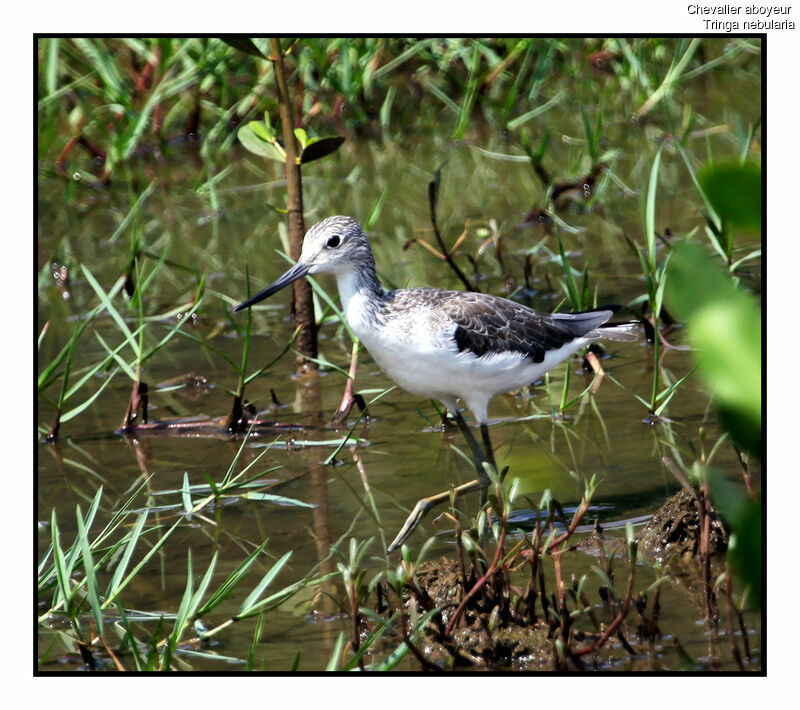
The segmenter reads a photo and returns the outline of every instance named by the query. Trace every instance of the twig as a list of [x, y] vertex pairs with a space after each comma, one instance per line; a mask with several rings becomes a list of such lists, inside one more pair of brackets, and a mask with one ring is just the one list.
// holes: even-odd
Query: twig
[[578, 657], [591, 653], [595, 653], [608, 639], [615, 632], [627, 615], [632, 601], [632, 595], [635, 573], [635, 561], [631, 563], [625, 597], [622, 606], [616, 617], [597, 641], [593, 644], [580, 649], [571, 655]]
[[[354, 582], [351, 578], [349, 588], [349, 594], [351, 602], [351, 614], [353, 629], [353, 650], [356, 655], [360, 649], [359, 630], [359, 606]], [[363, 660], [363, 655], [358, 660], [358, 664], [361, 671], [365, 671]]]
[[567, 531], [553, 541], [550, 546], [551, 550], [567, 540], [575, 531], [586, 513], [589, 509], [590, 504], [588, 499], [584, 496], [579, 507], [576, 511], [570, 524]]
[[468, 291], [479, 292], [480, 290], [471, 283], [452, 258], [452, 253], [445, 245], [436, 221], [436, 194], [437, 190], [435, 181], [431, 181], [428, 186], [430, 217], [436, 239], [447, 263], [462, 282]]
[[727, 612], [726, 616], [727, 622], [727, 631], [733, 657], [736, 662], [737, 666], [740, 671], [745, 671], [744, 665], [735, 636], [733, 626], [733, 613], [734, 603], [732, 597], [732, 577], [728, 573], [726, 581], [725, 588], [727, 607]]
[[734, 446], [734, 449], [742, 469], [742, 474], [748, 493], [753, 500], [756, 500], [756, 493], [749, 473], [749, 469], [748, 465], [744, 459], [740, 450], [738, 447]]
[[99, 636], [100, 640], [102, 644], [109, 656], [110, 656], [116, 667], [117, 671], [121, 672], [125, 672], [127, 670], [109, 646], [103, 636]]
[[333, 421], [341, 423], [346, 419], [356, 400], [354, 393], [354, 384], [357, 368], [358, 343], [354, 342], [352, 348], [350, 364], [347, 380], [341, 401], [337, 410], [333, 417]]
[[504, 515], [496, 551], [492, 562], [487, 570], [466, 595], [459, 605], [451, 618], [445, 631], [445, 635], [451, 635], [455, 626], [463, 613], [469, 600], [481, 589], [497, 570], [499, 563], [502, 558], [506, 531], [506, 516]]
[[733, 607], [737, 617], [742, 637], [744, 648], [745, 657], [746, 657], [748, 661], [752, 661], [752, 657], [750, 649], [748, 635], [743, 616], [742, 609], [738, 606], [734, 605]]

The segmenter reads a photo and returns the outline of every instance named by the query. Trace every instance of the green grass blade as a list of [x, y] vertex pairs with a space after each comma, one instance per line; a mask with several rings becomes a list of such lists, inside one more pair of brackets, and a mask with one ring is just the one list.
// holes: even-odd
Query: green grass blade
[[377, 79], [385, 74], [393, 72], [396, 68], [410, 59], [414, 56], [422, 52], [427, 49], [429, 45], [433, 43], [434, 38], [428, 38], [413, 42], [409, 48], [373, 72], [373, 79]]
[[360, 608], [359, 613], [366, 617], [370, 618], [378, 627], [376, 630], [372, 631], [366, 639], [360, 643], [358, 651], [344, 664], [342, 670], [348, 671], [356, 668], [360, 659], [369, 652], [370, 648], [392, 627], [392, 623], [396, 617], [396, 612], [388, 622], [381, 616], [365, 608]]
[[60, 421], [64, 423], [70, 420], [82, 412], [94, 403], [94, 402], [108, 385], [112, 381], [113, 377], [117, 370], [114, 370], [106, 379], [103, 383], [89, 398], [79, 405], [69, 410], [61, 416]]
[[191, 604], [191, 608], [193, 612], [199, 608], [203, 598], [210, 584], [216, 566], [218, 555], [218, 551], [215, 551], [210, 562], [205, 574], [192, 598]]
[[[250, 647], [246, 666], [245, 670], [250, 671], [254, 671], [255, 661], [255, 656], [260, 638], [263, 625], [263, 613], [260, 613], [257, 617], [253, 635], [253, 641]], [[296, 667], [291, 669], [292, 670], [296, 670]]]
[[645, 210], [645, 231], [647, 250], [648, 264], [651, 276], [655, 274], [656, 266], [656, 241], [655, 218], [656, 198], [659, 168], [663, 144], [657, 151], [651, 170], [648, 187]]
[[272, 582], [291, 556], [293, 552], [289, 551], [280, 558], [264, 576], [259, 583], [241, 604], [238, 611], [237, 616], [248, 613], [259, 599], [265, 590]]
[[189, 481], [188, 473], [184, 471], [183, 480], [183, 485], [181, 489], [181, 495], [184, 511], [188, 514], [192, 513], [193, 506]]
[[65, 558], [60, 543], [60, 535], [57, 521], [55, 508], [53, 508], [51, 515], [51, 540], [53, 552], [53, 556], [57, 582], [57, 594], [53, 601], [53, 608], [59, 605], [59, 598], [64, 604], [65, 610], [69, 613], [69, 608], [72, 596], [72, 592], [69, 581], [69, 576]]
[[279, 504], [299, 507], [312, 508], [312, 509], [317, 507], [315, 504], [307, 503], [300, 500], [288, 497], [256, 491], [249, 491], [239, 495], [239, 497], [253, 500], [274, 502]]
[[[62, 349], [53, 361], [47, 366], [38, 379], [38, 387], [40, 392], [50, 386], [54, 380], [52, 374], [68, 354], [71, 346], [71, 340]], [[76, 337], [79, 337], [85, 329], [97, 315], [103, 310], [102, 306], [96, 306], [76, 327], [77, 334]], [[124, 283], [124, 277], [120, 277], [112, 287], [108, 295], [112, 298], [118, 293]]]
[[696, 364], [687, 374], [671, 385], [663, 390], [656, 396], [655, 401], [658, 402], [665, 400], [659, 408], [654, 412], [656, 416], [660, 416], [669, 401], [677, 390], [679, 386], [685, 382], [690, 377], [694, 374], [698, 366]]
[[197, 617], [201, 617], [208, 613], [224, 601], [234, 590], [250, 567], [267, 546], [266, 539], [262, 544], [251, 553], [237, 566], [204, 605], [197, 612]]
[[109, 244], [115, 243], [118, 238], [125, 230], [130, 223], [137, 214], [143, 205], [155, 189], [156, 181], [153, 179], [133, 204], [128, 212], [115, 230], [107, 240]]
[[158, 352], [172, 337], [181, 332], [184, 325], [192, 320], [194, 314], [202, 304], [204, 298], [205, 280], [205, 275], [203, 275], [195, 293], [193, 305], [189, 310], [185, 312], [177, 325], [169, 326], [167, 334], [160, 340], [141, 355], [141, 363], [145, 362]]
[[460, 111], [459, 106], [443, 91], [430, 79], [426, 78], [421, 82], [425, 89], [427, 91], [437, 98], [449, 109], [455, 114], [458, 115]]
[[[102, 636], [104, 632], [102, 610], [102, 603], [99, 596], [96, 576], [91, 551], [91, 546], [88, 539], [87, 527], [84, 523], [79, 504], [76, 508], [76, 513], [78, 532], [78, 539], [81, 551], [87, 586], [87, 594], [95, 622], [98, 634]], [[94, 516], [91, 510], [87, 514], [87, 518]]]
[[396, 385], [384, 390], [370, 401], [367, 405], [364, 410], [360, 412], [354, 423], [342, 441], [338, 446], [328, 457], [325, 461], [325, 465], [330, 464], [336, 457], [341, 450], [351, 439], [352, 434], [358, 424], [371, 405], [388, 394], [396, 388]]
[[[297, 326], [289, 340], [275, 358], [259, 369], [248, 376], [244, 378], [244, 385], [246, 385], [250, 382], [258, 377], [263, 373], [268, 370], [284, 356], [291, 349], [300, 333], [301, 326]], [[246, 362], [245, 360], [244, 366], [246, 366]]]
[[56, 90], [59, 68], [59, 52], [60, 38], [49, 38], [44, 40], [47, 44], [45, 72], [45, 88], [48, 96], [52, 95]]
[[472, 56], [469, 67], [469, 71], [466, 90], [458, 115], [458, 119], [453, 134], [453, 139], [457, 141], [461, 140], [464, 136], [469, 118], [472, 112], [476, 96], [478, 77], [478, 69], [480, 62], [480, 42], [474, 42]]
[[150, 550], [144, 555], [142, 559], [131, 571], [124, 580], [118, 583], [116, 589], [113, 590], [104, 602], [103, 607], [107, 608], [119, 595], [136, 576], [145, 565], [158, 551], [179, 525], [183, 522], [183, 518], [179, 518], [156, 542]]
[[712, 224], [716, 232], [720, 233], [722, 228], [721, 219], [714, 209], [705, 191], [702, 187], [695, 171], [691, 164], [688, 153], [682, 145], [678, 144], [678, 149], [683, 159], [693, 183], [704, 204], [706, 213], [711, 218]]
[[117, 603], [116, 606], [126, 633], [121, 640], [119, 648], [122, 650], [127, 646], [130, 650], [134, 658], [136, 670], [140, 672], [148, 669], [144, 660], [141, 655], [139, 648], [139, 644], [134, 634], [126, 613], [121, 604]]
[[639, 117], [647, 113], [665, 97], [674, 87], [680, 79], [686, 66], [692, 57], [700, 42], [700, 39], [694, 37], [687, 48], [679, 58], [674, 58], [672, 64], [666, 73], [662, 82], [646, 101], [641, 108], [636, 111], [635, 116]]
[[120, 102], [128, 93], [124, 91], [121, 78], [116, 65], [109, 53], [100, 50], [105, 46], [98, 39], [99, 46], [89, 39], [75, 37], [72, 41], [83, 53], [109, 92], [107, 96], [109, 103]]
[[164, 646], [159, 664], [160, 669], [163, 671], [170, 667], [172, 655], [180, 640], [187, 626], [192, 611], [193, 589], [193, 575], [192, 552], [190, 547], [187, 551], [187, 562], [186, 583], [183, 595], [176, 616], [172, 632], [169, 636], [167, 642]]
[[560, 257], [563, 269], [566, 279], [567, 292], [571, 305], [574, 310], [580, 310], [580, 301], [578, 288], [574, 276], [573, 271], [566, 256], [560, 234], [556, 229], [556, 234]]
[[124, 548], [122, 556], [115, 569], [106, 591], [106, 598], [118, 595], [118, 588], [129, 564], [138, 542], [148, 515], [148, 511], [144, 510], [138, 517], [132, 529]]
[[109, 297], [86, 266], [81, 263], [81, 269], [88, 282], [99, 298], [104, 308], [109, 314], [120, 329], [136, 355], [140, 357], [139, 345], [124, 320], [114, 306]]
[[749, 253], [745, 256], [732, 263], [730, 269], [731, 273], [735, 272], [740, 265], [748, 261], [753, 259], [760, 258], [762, 254], [761, 247]]
[[[95, 377], [100, 372], [104, 370], [115, 360], [119, 365], [121, 359], [116, 359], [115, 354], [124, 349], [126, 343], [124, 341], [112, 351], [99, 334], [95, 331], [95, 335], [109, 354], [104, 360], [87, 369], [84, 375], [77, 380], [66, 392], [65, 399], [69, 399], [91, 379]], [[124, 371], [130, 370], [124, 360], [122, 360]], [[109, 378], [114, 376], [117, 373], [113, 371]], [[134, 330], [134, 335], [138, 332]]]
[[341, 662], [343, 650], [345, 645], [345, 634], [342, 630], [339, 635], [325, 669], [327, 671], [336, 671], [341, 669], [339, 667]]
[[510, 121], [509, 120], [508, 127], [511, 131], [515, 130], [537, 116], [542, 114], [558, 104], [566, 95], [566, 91], [560, 90], [550, 99], [542, 104]]
[[117, 348], [113, 349], [109, 346], [98, 332], [95, 332], [95, 336], [98, 341], [104, 348], [109, 355], [109, 359], [112, 359], [118, 366], [131, 380], [136, 381], [136, 374], [133, 368], [123, 359], [119, 353], [125, 346], [130, 344], [124, 340]]

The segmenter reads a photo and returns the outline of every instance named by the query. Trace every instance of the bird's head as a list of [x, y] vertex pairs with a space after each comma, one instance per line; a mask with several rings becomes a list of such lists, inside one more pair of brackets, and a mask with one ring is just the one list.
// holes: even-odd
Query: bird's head
[[352, 217], [342, 216], [333, 216], [316, 223], [307, 232], [304, 238], [301, 256], [297, 263], [269, 286], [235, 308], [239, 311], [265, 299], [291, 283], [309, 274], [317, 274], [326, 273], [341, 274], [358, 268], [360, 263], [364, 261], [374, 266], [374, 261], [367, 237], [360, 225]]

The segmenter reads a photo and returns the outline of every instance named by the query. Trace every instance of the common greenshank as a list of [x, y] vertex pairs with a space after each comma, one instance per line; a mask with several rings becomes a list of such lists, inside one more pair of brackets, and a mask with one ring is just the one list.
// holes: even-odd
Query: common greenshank
[[[625, 341], [637, 340], [637, 322], [607, 324], [618, 307], [609, 306], [585, 312], [542, 314], [513, 301], [488, 294], [419, 287], [386, 291], [378, 280], [373, 254], [366, 234], [354, 218], [334, 215], [314, 225], [306, 233], [299, 261], [272, 284], [235, 308], [236, 312], [265, 299], [296, 280], [310, 274], [331, 273], [336, 277], [342, 309], [350, 327], [385, 373], [400, 386], [416, 396], [439, 399], [453, 415], [474, 456], [477, 479], [454, 489], [456, 495], [480, 489], [484, 503], [490, 480], [482, 464], [495, 464], [488, 429], [488, 403], [494, 395], [527, 386], [597, 338]], [[433, 506], [450, 499], [451, 491], [420, 500], [388, 550], [397, 549]], [[457, 408], [459, 398], [470, 409], [480, 427], [483, 443], [482, 450]]]

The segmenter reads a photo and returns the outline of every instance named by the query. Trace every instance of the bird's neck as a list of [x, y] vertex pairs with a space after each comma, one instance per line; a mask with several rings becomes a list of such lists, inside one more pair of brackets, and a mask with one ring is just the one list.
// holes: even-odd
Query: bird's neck
[[386, 293], [377, 277], [374, 265], [370, 269], [362, 267], [341, 272], [336, 275], [338, 288], [343, 311], [352, 325], [354, 311], [362, 311], [378, 305]]

